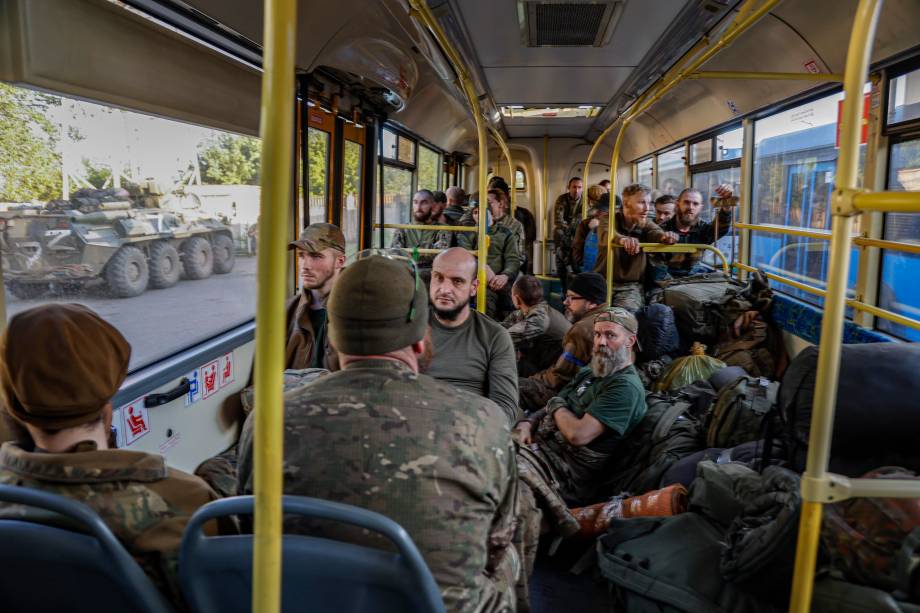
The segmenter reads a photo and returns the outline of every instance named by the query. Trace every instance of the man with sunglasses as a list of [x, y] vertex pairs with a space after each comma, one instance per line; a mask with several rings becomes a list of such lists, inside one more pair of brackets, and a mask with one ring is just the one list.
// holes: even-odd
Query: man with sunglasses
[[552, 366], [538, 373], [519, 380], [520, 400], [520, 408], [528, 413], [539, 410], [569, 382], [575, 377], [576, 373], [590, 361], [592, 348], [594, 319], [606, 306], [606, 282], [600, 274], [593, 272], [583, 272], [574, 276], [566, 292], [566, 297], [564, 302], [566, 318], [573, 324], [566, 333], [561, 346], [561, 354]]
[[[507, 418], [491, 401], [423, 374], [429, 354], [429, 299], [413, 262], [404, 257], [363, 254], [341, 274], [329, 299], [329, 335], [343, 369], [285, 394], [284, 494], [311, 496], [363, 507], [388, 516], [405, 528], [421, 553], [440, 588], [448, 611], [516, 611], [514, 570], [520, 563], [512, 542], [516, 522], [514, 504], [518, 497], [514, 450]], [[288, 518], [285, 533], [305, 533], [379, 547], [381, 542], [356, 529]], [[252, 492], [252, 427], [244, 427], [240, 443], [240, 493]]]

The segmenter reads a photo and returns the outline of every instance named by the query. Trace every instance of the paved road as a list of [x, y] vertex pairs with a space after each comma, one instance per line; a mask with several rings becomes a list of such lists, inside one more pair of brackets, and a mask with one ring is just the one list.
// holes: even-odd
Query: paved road
[[77, 302], [87, 305], [118, 328], [132, 345], [131, 368], [141, 366], [250, 319], [254, 316], [256, 297], [256, 259], [247, 257], [238, 257], [233, 271], [225, 275], [214, 275], [204, 280], [182, 281], [168, 289], [150, 290], [135, 298], [120, 299], [107, 297], [104, 286], [73, 292], [58, 293], [33, 300], [21, 300], [6, 292], [8, 316], [44, 302]]

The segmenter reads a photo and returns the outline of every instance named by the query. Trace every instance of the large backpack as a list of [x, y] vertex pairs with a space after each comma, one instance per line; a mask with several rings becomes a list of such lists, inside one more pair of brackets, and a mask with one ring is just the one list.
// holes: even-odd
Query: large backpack
[[716, 342], [723, 328], [727, 327], [744, 312], [753, 308], [753, 304], [744, 297], [745, 285], [728, 277], [721, 273], [706, 273], [662, 282], [664, 303], [673, 309], [679, 332], [685, 342], [696, 341], [711, 344]]
[[767, 435], [772, 436], [772, 432], [767, 432], [768, 420], [774, 418], [780, 384], [761, 377], [742, 376], [722, 389], [713, 405], [707, 421], [706, 443], [709, 448], [729, 448], [744, 443], [760, 439]]
[[658, 359], [665, 355], [673, 354], [679, 350], [680, 339], [673, 311], [669, 306], [659, 303], [654, 303], [642, 308], [635, 314], [639, 325], [639, 338], [642, 349], [640, 355], [642, 362]]

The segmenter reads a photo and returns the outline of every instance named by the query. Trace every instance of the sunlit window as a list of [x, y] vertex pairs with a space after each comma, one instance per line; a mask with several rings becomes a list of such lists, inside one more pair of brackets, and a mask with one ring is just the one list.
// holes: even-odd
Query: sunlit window
[[637, 182], [647, 186], [652, 187], [653, 175], [653, 161], [651, 158], [644, 160], [637, 163]]
[[685, 181], [685, 172], [684, 147], [680, 147], [658, 155], [658, 166], [657, 189], [663, 194], [669, 194], [675, 196], [686, 186]]
[[441, 166], [439, 153], [422, 145], [419, 147], [418, 160], [418, 189], [428, 189], [433, 191], [441, 189], [440, 174], [440, 170]]

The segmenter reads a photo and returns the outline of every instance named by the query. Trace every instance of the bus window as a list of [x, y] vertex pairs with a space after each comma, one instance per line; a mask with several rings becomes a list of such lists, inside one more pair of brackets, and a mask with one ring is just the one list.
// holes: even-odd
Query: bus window
[[326, 205], [328, 198], [328, 187], [330, 160], [330, 133], [309, 126], [308, 133], [309, 204], [309, 223], [318, 223], [326, 221]]
[[[702, 194], [703, 210], [700, 218], [706, 221], [711, 221], [714, 215], [714, 207], [709, 205], [709, 198], [715, 195], [715, 188], [721, 184], [727, 184], [731, 186], [735, 194], [740, 193], [740, 180], [741, 170], [739, 166], [709, 171], [694, 173], [691, 180], [691, 186]], [[732, 233], [728, 233], [717, 242], [715, 246], [729, 257], [734, 253], [736, 257], [739, 251], [737, 241], [733, 250], [732, 241]], [[708, 251], [704, 256], [704, 263], [715, 264], [715, 257]]]
[[[384, 223], [411, 223], [412, 179], [412, 171], [407, 169], [384, 165], [382, 170]], [[390, 246], [394, 230], [388, 228], [384, 233], [384, 246]]]
[[345, 138], [343, 152], [343, 205], [341, 219], [343, 233], [346, 240], [346, 256], [349, 257], [358, 252], [360, 240], [360, 229], [363, 157], [363, 145]]
[[435, 191], [440, 189], [440, 157], [439, 153], [422, 145], [419, 147], [418, 160], [418, 188]]
[[739, 128], [725, 132], [716, 136], [716, 161], [722, 161], [740, 159], [742, 154], [743, 140], [743, 128]]
[[[916, 319], [920, 319], [920, 291], [915, 280], [916, 272], [920, 266], [920, 255], [887, 250], [883, 254], [879, 303], [882, 308]], [[920, 191], [920, 139], [895, 143], [891, 148], [888, 189], [896, 191]], [[888, 240], [920, 244], [920, 216], [913, 214], [886, 214], [884, 238]], [[877, 322], [880, 329], [911, 341], [920, 341], [920, 332], [879, 318]]]
[[685, 186], [685, 172], [684, 147], [680, 147], [658, 155], [658, 166], [657, 189], [663, 194], [668, 194], [676, 197]]
[[889, 102], [887, 120], [888, 125], [920, 119], [920, 69], [919, 69], [895, 78], [891, 80], [889, 92]]
[[[836, 132], [838, 105], [843, 96], [839, 93], [821, 98], [755, 122], [754, 163], [752, 205], [752, 219], [755, 224], [772, 224], [790, 227], [823, 230], [830, 228], [829, 209], [837, 162]], [[760, 232], [754, 232], [752, 236], [751, 265], [824, 289], [826, 275], [829, 243], [823, 240]], [[819, 296], [783, 286], [783, 290], [813, 304], [821, 304]], [[850, 268], [849, 287], [854, 287], [858, 266], [858, 250], [854, 249]], [[860, 170], [864, 163], [861, 155]]]
[[525, 172], [521, 169], [517, 169], [515, 172], [515, 184], [514, 186], [515, 190], [522, 190], [526, 191], [526, 177]]
[[41, 93], [0, 83], [0, 102], [8, 129], [0, 130], [0, 224], [8, 317], [47, 301], [84, 303], [117, 327], [132, 345], [130, 368], [135, 370], [251, 319], [255, 310], [256, 264], [256, 226], [259, 208], [260, 143], [257, 139], [60, 96]]
[[706, 140], [690, 144], [690, 164], [693, 165], [697, 164], [708, 163], [712, 161], [712, 139], [706, 139]]
[[637, 182], [647, 186], [652, 187], [653, 177], [653, 161], [651, 158], [644, 160], [637, 163]]

